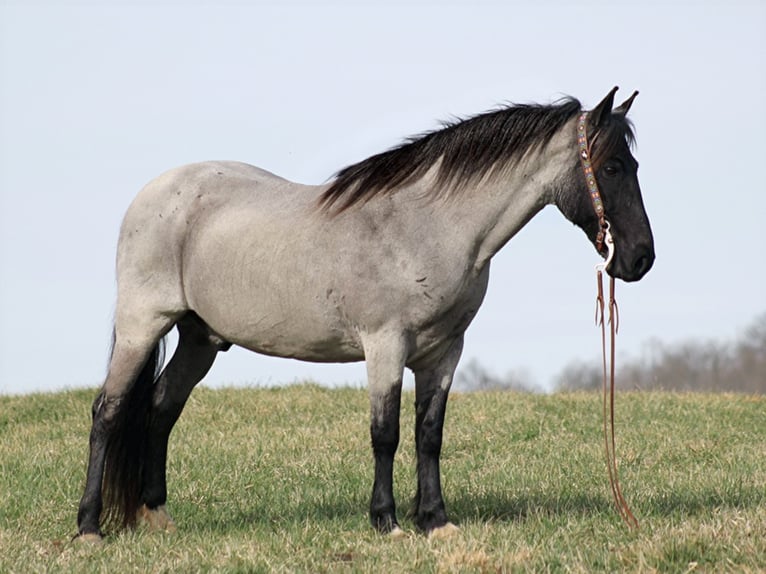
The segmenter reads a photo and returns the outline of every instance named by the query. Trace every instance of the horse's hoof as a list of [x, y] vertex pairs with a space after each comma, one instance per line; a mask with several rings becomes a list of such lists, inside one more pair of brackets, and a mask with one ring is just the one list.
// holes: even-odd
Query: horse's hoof
[[103, 543], [103, 537], [98, 533], [81, 533], [76, 536], [73, 540], [75, 542], [81, 544], [99, 545]]
[[388, 534], [388, 537], [393, 540], [398, 540], [403, 539], [407, 537], [407, 533], [403, 529], [396, 524]]
[[447, 539], [460, 532], [460, 528], [448, 521], [446, 524], [440, 527], [436, 527], [428, 532], [427, 537], [430, 541], [431, 540]]
[[150, 509], [145, 503], [137, 511], [136, 520], [138, 524], [152, 531], [164, 531], [169, 533], [173, 533], [177, 531], [176, 525], [166, 509], [165, 505], [161, 505], [154, 509]]

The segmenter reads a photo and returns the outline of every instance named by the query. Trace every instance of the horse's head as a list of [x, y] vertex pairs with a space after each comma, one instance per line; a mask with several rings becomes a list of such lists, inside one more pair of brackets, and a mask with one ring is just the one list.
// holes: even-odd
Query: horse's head
[[[655, 258], [653, 236], [647, 215], [644, 207], [637, 175], [638, 163], [633, 156], [630, 148], [633, 141], [632, 127], [626, 115], [637, 92], [616, 108], [612, 110], [616, 87], [588, 114], [586, 128], [591, 164], [603, 205], [603, 214], [609, 225], [614, 242], [615, 254], [606, 271], [612, 276], [627, 281], [636, 281], [642, 278], [652, 266]], [[573, 157], [571, 183], [558, 197], [557, 204], [562, 213], [571, 221], [583, 229], [593, 244], [599, 248], [597, 237], [602, 226], [586, 182], [586, 177], [579, 157]], [[606, 246], [600, 245], [600, 253], [606, 255]]]

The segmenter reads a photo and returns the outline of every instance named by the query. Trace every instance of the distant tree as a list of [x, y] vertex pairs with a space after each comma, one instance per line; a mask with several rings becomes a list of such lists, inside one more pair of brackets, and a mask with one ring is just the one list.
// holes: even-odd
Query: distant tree
[[[646, 343], [639, 358], [621, 358], [617, 365], [617, 387], [644, 390], [663, 390], [713, 392], [740, 392], [766, 394], [766, 312], [756, 318], [733, 343], [691, 340], [671, 345], [664, 344], [659, 339], [652, 339]], [[458, 391], [511, 390], [526, 392], [541, 392], [540, 388], [526, 370], [512, 371], [501, 377], [487, 370], [475, 359], [471, 359], [456, 374], [453, 388]], [[603, 370], [601, 359], [588, 362], [574, 361], [565, 366], [554, 381], [554, 389], [564, 391], [601, 389]]]
[[766, 313], [763, 313], [752, 325], [747, 328], [733, 350], [734, 362], [734, 371], [731, 375], [731, 380], [738, 382], [742, 390], [755, 393], [766, 393]]
[[570, 363], [564, 368], [554, 381], [554, 388], [563, 391], [590, 390], [597, 389], [602, 387], [602, 380], [603, 368], [601, 364], [597, 362], [586, 362], [577, 360]]
[[[624, 388], [690, 391], [742, 392], [766, 394], [766, 312], [757, 317], [751, 325], [747, 327], [734, 343], [729, 344], [715, 341], [687, 341], [673, 345], [665, 345], [655, 338], [647, 343], [640, 358], [623, 360], [617, 367], [617, 385]], [[575, 361], [565, 367], [555, 381], [555, 390], [596, 389], [602, 386], [602, 367], [600, 361], [587, 362]]]
[[457, 371], [453, 385], [453, 389], [460, 392], [506, 390], [525, 392], [541, 392], [540, 387], [532, 381], [531, 376], [525, 371], [511, 371], [503, 377], [498, 376], [484, 368], [477, 359], [473, 358]]

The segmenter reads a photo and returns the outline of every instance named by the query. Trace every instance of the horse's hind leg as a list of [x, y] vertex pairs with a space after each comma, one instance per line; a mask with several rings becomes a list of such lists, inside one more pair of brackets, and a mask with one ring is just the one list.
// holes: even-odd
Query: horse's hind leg
[[116, 329], [114, 343], [107, 378], [93, 405], [88, 467], [84, 492], [78, 509], [78, 534], [83, 539], [100, 539], [100, 524], [103, 505], [103, 491], [104, 475], [110, 453], [115, 451], [115, 440], [120, 441], [129, 412], [136, 401], [132, 399], [134, 387], [140, 387], [139, 391], [150, 387], [154, 380], [155, 370], [160, 357], [159, 341], [173, 322], [169, 318], [157, 317], [139, 329], [135, 328], [129, 333]]
[[176, 351], [154, 387], [145, 445], [145, 456], [142, 479], [141, 504], [137, 512], [137, 521], [155, 530], [172, 531], [176, 528], [165, 507], [167, 497], [166, 476], [167, 447], [170, 433], [180, 415], [193, 388], [206, 374], [212, 365], [218, 351], [228, 349], [228, 344], [210, 335], [209, 328], [193, 313], [188, 313], [177, 323], [179, 339]]

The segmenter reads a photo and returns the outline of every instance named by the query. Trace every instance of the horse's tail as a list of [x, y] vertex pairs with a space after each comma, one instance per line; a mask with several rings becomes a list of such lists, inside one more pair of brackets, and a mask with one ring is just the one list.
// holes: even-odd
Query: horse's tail
[[[152, 351], [131, 388], [123, 399], [106, 445], [105, 460], [102, 487], [103, 501], [102, 522], [110, 527], [122, 528], [135, 526], [137, 511], [141, 503], [141, 485], [144, 462], [145, 441], [151, 405], [154, 384], [158, 378], [164, 362], [165, 340], [161, 339]], [[114, 348], [114, 333], [111, 347]]]

